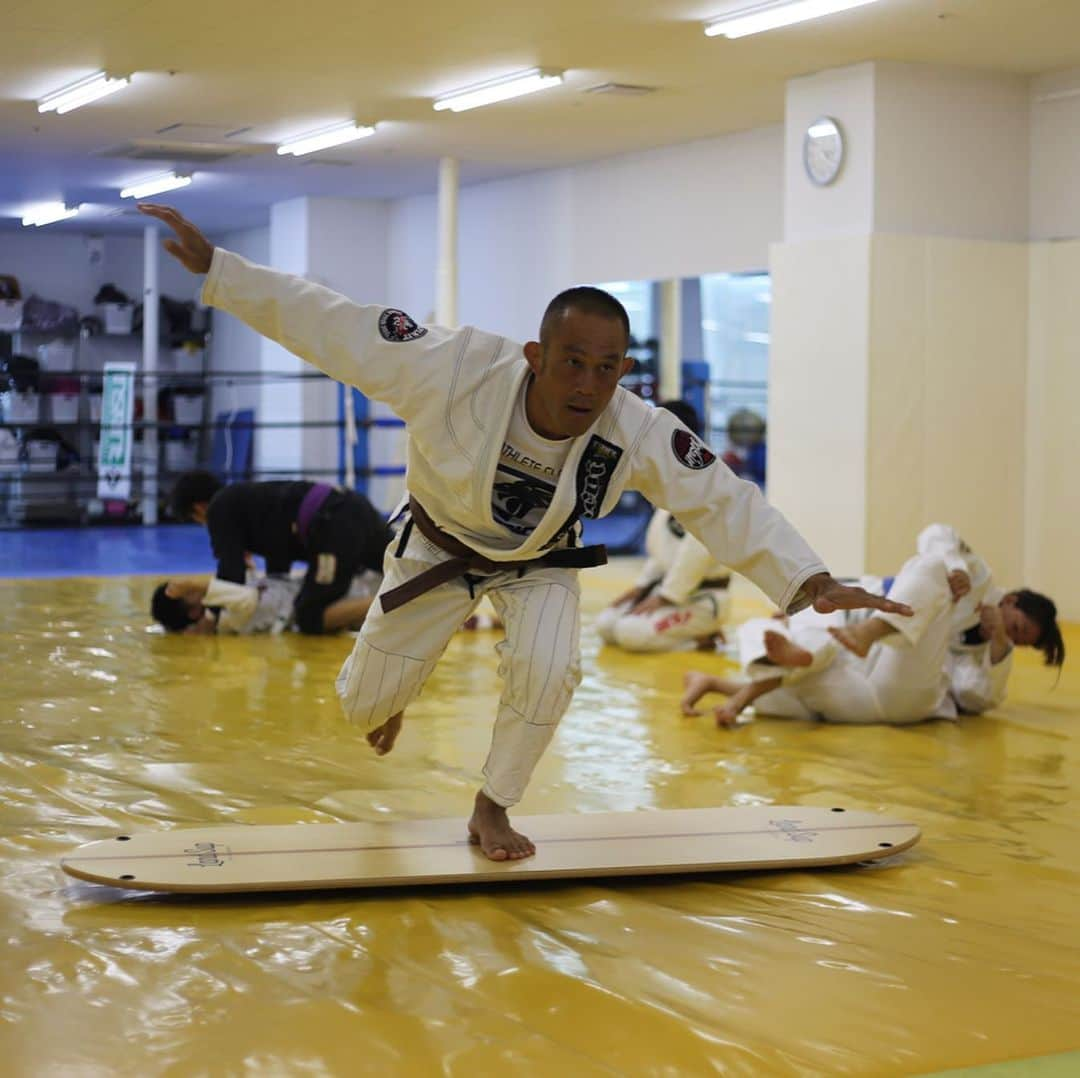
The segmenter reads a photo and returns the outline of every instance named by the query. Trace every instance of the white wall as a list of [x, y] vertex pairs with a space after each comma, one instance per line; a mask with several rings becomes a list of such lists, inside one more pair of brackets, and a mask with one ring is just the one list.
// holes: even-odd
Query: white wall
[[1036, 241], [1080, 237], [1080, 69], [1034, 78], [1031, 85], [1030, 202], [1030, 237]]
[[864, 570], [866, 538], [867, 432], [870, 260], [870, 237], [854, 236], [778, 245], [772, 251], [772, 305], [769, 395], [768, 475], [770, 500], [784, 512], [837, 574], [858, 574]]
[[1024, 584], [1050, 594], [1063, 617], [1080, 621], [1080, 577], [1076, 570], [1076, 554], [1080, 537], [1080, 427], [1080, 303], [1080, 242], [1033, 244], [1030, 253], [1031, 315], [1029, 325], [1026, 479]]
[[873, 236], [870, 275], [869, 419], [867, 444], [866, 559], [868, 571], [893, 574], [912, 552], [913, 536], [929, 522], [952, 523], [994, 568], [999, 583], [1014, 587], [1023, 574], [1025, 417], [1023, 404], [1027, 383], [1028, 246], [936, 237]]
[[1020, 76], [898, 63], [879, 63], [875, 66], [874, 232], [1016, 241], [1027, 239], [1029, 208], [1028, 186], [1029, 104], [1028, 80]]
[[[210, 368], [214, 371], [258, 372], [260, 368], [261, 337], [237, 319], [221, 311], [214, 311], [212, 315], [212, 330], [210, 350]], [[242, 375], [231, 383], [216, 382], [212, 395], [214, 412], [257, 407], [259, 392], [256, 380]], [[269, 228], [261, 228], [230, 233], [215, 237], [213, 242], [255, 262], [265, 264], [269, 261]]]
[[1025, 397], [1027, 376], [1028, 272], [1027, 246], [943, 238], [874, 235], [825, 239], [777, 246], [773, 251], [773, 307], [770, 382], [769, 494], [839, 574], [894, 573], [910, 554], [917, 531], [934, 520], [952, 523], [985, 556], [1003, 582], [1019, 581], [1024, 569], [1024, 509]]
[[386, 300], [390, 305], [404, 310], [419, 322], [430, 322], [434, 318], [438, 220], [437, 199], [433, 196], [416, 196], [393, 201], [388, 205], [387, 218], [388, 227]]
[[[535, 336], [543, 308], [554, 293], [570, 285], [608, 280], [670, 278], [708, 273], [766, 269], [769, 245], [782, 237], [783, 131], [778, 126], [464, 188], [459, 199], [460, 320], [521, 340]], [[434, 309], [436, 199], [432, 196], [399, 201], [390, 205], [388, 288], [390, 301], [423, 320]]]
[[[897, 233], [1018, 241], [1027, 239], [1029, 210], [1029, 100], [1027, 79], [1018, 76], [878, 61], [823, 72], [789, 81], [786, 96], [785, 238], [789, 243], [830, 235]], [[804, 173], [803, 142], [807, 127], [824, 114], [839, 122], [845, 138], [845, 162], [837, 179], [825, 188], [814, 185]]]
[[[269, 264], [286, 272], [297, 273], [355, 299], [378, 302], [385, 298], [387, 257], [387, 205], [381, 201], [304, 198], [278, 203], [272, 207], [269, 234]], [[258, 421], [287, 424], [291, 421], [338, 423], [341, 389], [327, 378], [298, 380], [278, 376], [311, 374], [311, 367], [277, 344], [265, 339], [260, 346], [260, 365], [265, 377], [257, 407]], [[256, 468], [284, 475], [301, 475], [334, 481], [339, 465], [339, 431], [335, 426], [281, 427], [258, 431], [255, 447]]]

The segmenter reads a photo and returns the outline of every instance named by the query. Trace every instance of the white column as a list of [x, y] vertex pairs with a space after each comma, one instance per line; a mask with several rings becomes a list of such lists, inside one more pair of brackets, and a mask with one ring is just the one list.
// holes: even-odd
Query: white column
[[[1015, 242], [1026, 237], [1030, 105], [1025, 81], [1010, 75], [882, 62], [817, 73], [787, 84], [784, 243], [772, 248], [773, 310], [769, 405], [768, 486], [770, 496], [838, 573], [891, 572], [910, 554], [919, 527], [944, 518], [985, 556], [1003, 581], [1020, 576], [1023, 539], [1023, 357], [1027, 328], [1026, 251]], [[807, 129], [822, 115], [837, 120], [846, 141], [846, 158], [834, 182], [818, 187], [803, 169], [803, 144]], [[981, 431], [989, 421], [995, 428], [993, 452], [984, 451]]]
[[459, 173], [458, 162], [455, 158], [445, 157], [440, 160], [438, 196], [438, 259], [437, 266], [435, 323], [454, 328], [457, 324], [458, 241], [458, 207]]
[[681, 381], [682, 335], [681, 280], [677, 278], [661, 281], [660, 286], [661, 298], [659, 352], [659, 383], [657, 389], [659, 400], [675, 399], [680, 396]]
[[144, 525], [155, 525], [158, 518], [158, 446], [157, 415], [159, 310], [158, 259], [159, 234], [156, 226], [148, 225], [144, 230], [143, 349], [143, 417], [145, 423], [143, 441], [142, 518]]

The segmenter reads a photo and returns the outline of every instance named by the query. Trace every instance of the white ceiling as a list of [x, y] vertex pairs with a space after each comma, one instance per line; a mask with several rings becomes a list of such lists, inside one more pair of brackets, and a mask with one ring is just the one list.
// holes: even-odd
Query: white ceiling
[[[251, 155], [198, 167], [193, 185], [167, 197], [211, 231], [263, 224], [270, 204], [299, 195], [390, 198], [435, 191], [438, 158], [457, 156], [464, 184], [782, 122], [785, 81], [818, 70], [879, 59], [963, 66], [1029, 75], [1080, 66], [1080, 0], [887, 0], [807, 24], [734, 41], [703, 36], [702, 23], [723, 6], [716, 0], [512, 0], [508, 3], [344, 0], [184, 0], [7, 0], [0, 28], [0, 230], [20, 227], [16, 218], [26, 204], [59, 199], [87, 204], [80, 217], [50, 229], [116, 231], [139, 229], [144, 219], [121, 215], [120, 186], [170, 169], [170, 160], [132, 161], [101, 155], [132, 141], [245, 145]], [[530, 97], [460, 114], [432, 111], [432, 96], [535, 65], [567, 70], [565, 85]], [[132, 86], [97, 104], [61, 116], [37, 113], [35, 99], [99, 69], [134, 74]], [[272, 151], [279, 140], [348, 119], [381, 123], [375, 137], [301, 159], [281, 158]], [[644, 97], [584, 93], [609, 81], [656, 87]]]

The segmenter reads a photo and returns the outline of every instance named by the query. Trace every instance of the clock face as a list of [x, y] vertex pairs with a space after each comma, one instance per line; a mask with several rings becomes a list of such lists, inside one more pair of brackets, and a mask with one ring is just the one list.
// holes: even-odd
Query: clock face
[[809, 178], [818, 185], [826, 185], [833, 182], [839, 173], [844, 158], [844, 148], [843, 135], [836, 121], [829, 117], [821, 117], [813, 122], [807, 129], [803, 145], [804, 164]]

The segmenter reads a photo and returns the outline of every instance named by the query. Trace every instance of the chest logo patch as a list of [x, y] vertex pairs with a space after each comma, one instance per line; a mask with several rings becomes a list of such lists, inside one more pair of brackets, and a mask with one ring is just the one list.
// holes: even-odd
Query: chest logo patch
[[702, 470], [715, 462], [716, 456], [699, 438], [687, 430], [683, 429], [677, 429], [672, 433], [671, 444], [674, 455], [681, 464], [693, 470]]
[[419, 325], [407, 314], [403, 311], [398, 309], [384, 309], [379, 317], [379, 330], [381, 335], [385, 340], [398, 343], [415, 340], [427, 334], [427, 329]]

